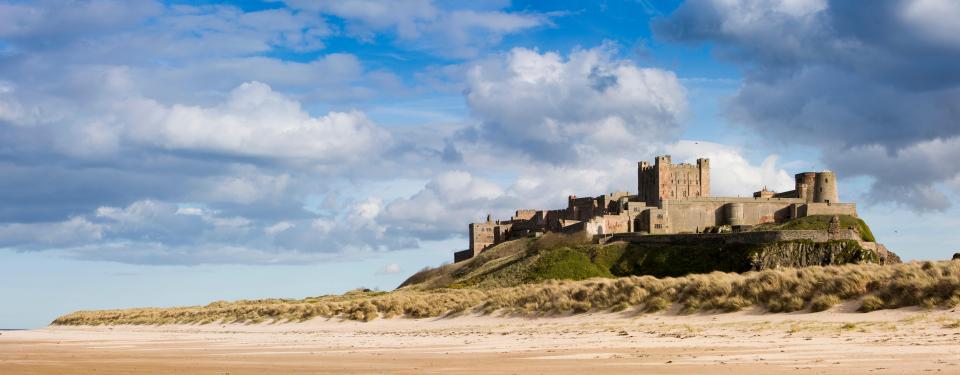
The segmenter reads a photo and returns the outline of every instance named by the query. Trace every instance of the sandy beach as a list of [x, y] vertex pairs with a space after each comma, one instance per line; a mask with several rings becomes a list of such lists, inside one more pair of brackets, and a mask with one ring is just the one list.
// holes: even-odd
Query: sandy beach
[[359, 373], [524, 373], [581, 374], [585, 371], [604, 373], [646, 373], [671, 374], [711, 372], [721, 374], [799, 373], [804, 374], [849, 374], [960, 373], [960, 311], [909, 308], [862, 313], [849, 312], [852, 306], [847, 304], [823, 313], [768, 314], [755, 311], [721, 314], [678, 315], [671, 311], [656, 314], [600, 313], [537, 319], [484, 316], [420, 319], [381, 319], [366, 323], [333, 319], [316, 319], [301, 323], [243, 325], [225, 324], [146, 326], [54, 327], [22, 331], [7, 331], [0, 333], [0, 374], [125, 373], [154, 374]]

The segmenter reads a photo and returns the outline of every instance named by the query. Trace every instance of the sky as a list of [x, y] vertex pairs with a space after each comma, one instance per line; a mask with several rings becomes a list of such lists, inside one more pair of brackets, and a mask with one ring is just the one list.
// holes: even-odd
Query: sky
[[487, 216], [508, 217], [516, 208], [563, 208], [567, 195], [589, 196], [636, 189], [636, 162], [667, 153], [679, 162], [711, 157], [714, 196], [748, 195], [762, 187], [790, 191], [794, 172], [828, 170], [838, 172], [841, 201], [853, 201], [880, 241], [907, 260], [946, 259], [960, 248], [960, 162], [960, 3], [949, 0], [882, 0], [867, 2], [816, 0], [548, 1], [339, 0], [241, 1], [0, 1], [0, 317], [0, 328], [39, 328], [65, 312], [90, 309], [204, 304], [217, 300], [302, 297], [338, 293], [360, 287], [391, 290], [418, 269], [452, 261], [453, 252], [467, 247], [467, 224]]

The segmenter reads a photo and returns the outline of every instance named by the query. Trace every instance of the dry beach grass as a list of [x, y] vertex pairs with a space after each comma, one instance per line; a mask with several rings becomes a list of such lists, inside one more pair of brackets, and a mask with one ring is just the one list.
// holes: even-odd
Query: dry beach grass
[[886, 265], [860, 264], [836, 266], [775, 269], [741, 274], [716, 272], [673, 278], [637, 277], [599, 278], [577, 281], [551, 281], [508, 287], [484, 288], [445, 288], [422, 290], [406, 288], [391, 292], [358, 290], [337, 296], [325, 296], [296, 300], [282, 299], [248, 300], [229, 302], [220, 301], [203, 306], [167, 308], [147, 308], [75, 312], [56, 319], [53, 325], [101, 325], [130, 324], [137, 325], [231, 323], [298, 322], [320, 317], [367, 321], [379, 318], [407, 317], [412, 318], [436, 317], [475, 313], [514, 316], [549, 316], [601, 311], [634, 311], [638, 313], [658, 311], [677, 306], [681, 313], [738, 311], [753, 306], [769, 312], [823, 311], [844, 300], [856, 300], [860, 312], [911, 306], [951, 308], [960, 304], [960, 260]]

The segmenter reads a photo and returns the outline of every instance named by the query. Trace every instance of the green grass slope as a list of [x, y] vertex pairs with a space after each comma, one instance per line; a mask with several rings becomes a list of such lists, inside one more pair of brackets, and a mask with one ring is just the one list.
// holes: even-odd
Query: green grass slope
[[591, 244], [582, 236], [549, 233], [537, 239], [521, 239], [500, 244], [467, 261], [422, 270], [401, 284], [400, 288], [427, 290], [439, 288], [479, 288], [506, 287], [549, 280], [580, 280], [597, 277], [609, 278], [631, 276], [675, 277], [714, 272], [743, 272], [773, 268], [856, 263], [880, 263], [877, 253], [863, 248], [855, 241], [832, 241], [825, 243], [815, 243], [808, 241], [788, 241], [764, 245], [726, 244], [638, 244], [616, 243], [603, 245]]

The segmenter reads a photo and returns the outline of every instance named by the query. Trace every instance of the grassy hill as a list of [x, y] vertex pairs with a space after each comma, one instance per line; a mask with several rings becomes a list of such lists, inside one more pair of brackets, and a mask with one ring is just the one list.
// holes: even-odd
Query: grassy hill
[[[580, 280], [596, 277], [608, 278], [647, 275], [659, 277], [677, 277], [691, 274], [715, 272], [744, 272], [770, 268], [833, 265], [852, 263], [882, 263], [879, 254], [863, 248], [855, 241], [832, 241], [825, 243], [814, 243], [810, 241], [787, 241], [763, 245], [731, 244], [638, 244], [616, 243], [604, 245], [591, 244], [583, 236], [549, 233], [537, 239], [521, 239], [500, 244], [467, 261], [422, 270], [401, 284], [401, 288], [433, 289], [438, 288], [477, 288], [513, 286], [549, 280]], [[812, 221], [797, 224], [792, 227], [812, 228], [820, 223]]]

